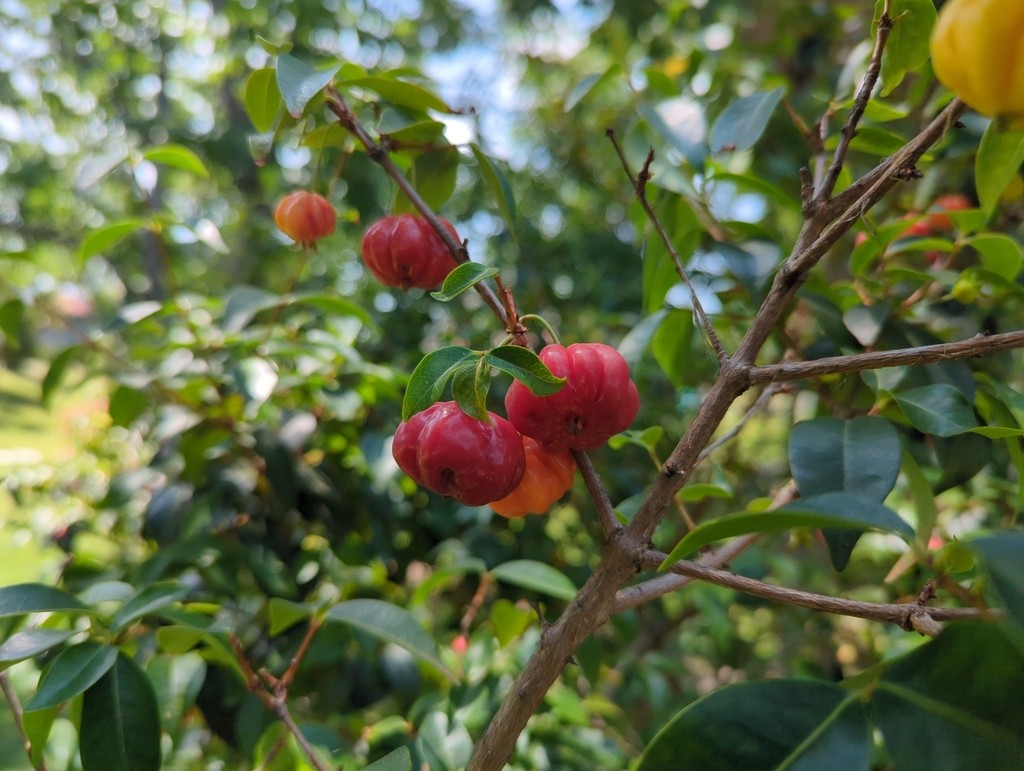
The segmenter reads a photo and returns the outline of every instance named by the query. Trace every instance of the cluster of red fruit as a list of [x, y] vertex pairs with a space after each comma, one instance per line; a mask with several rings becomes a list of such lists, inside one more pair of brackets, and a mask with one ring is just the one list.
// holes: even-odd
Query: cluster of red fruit
[[454, 402], [437, 403], [401, 424], [394, 438], [393, 453], [399, 467], [420, 485], [471, 506], [489, 503], [496, 512], [509, 518], [544, 512], [571, 487], [575, 465], [570, 451], [594, 449], [631, 424], [639, 408], [639, 396], [624, 359], [615, 349], [600, 343], [546, 346], [538, 356], [555, 376], [567, 378], [563, 388], [551, 396], [538, 396], [517, 380], [510, 388], [504, 401], [508, 420], [489, 412], [489, 424], [464, 414]]
[[[362, 244], [362, 255], [367, 268], [383, 284], [405, 290], [410, 288], [433, 289], [458, 265], [445, 243], [425, 218], [409, 214], [386, 217], [372, 225], [365, 233]], [[319, 194], [299, 190], [287, 196], [279, 203], [275, 212], [275, 222], [281, 231], [299, 243], [309, 246], [334, 232], [336, 213], [328, 200]], [[441, 224], [458, 244], [459, 238], [453, 226], [441, 218]]]

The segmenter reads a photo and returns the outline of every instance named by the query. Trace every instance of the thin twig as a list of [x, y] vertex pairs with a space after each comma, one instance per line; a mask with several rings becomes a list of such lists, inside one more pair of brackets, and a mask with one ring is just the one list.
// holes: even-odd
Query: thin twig
[[[369, 157], [383, 168], [413, 205], [431, 225], [445, 244], [454, 259], [460, 263], [469, 262], [468, 249], [448, 232], [438, 217], [418, 193], [384, 148], [372, 138], [349, 108], [343, 96], [331, 85], [325, 89], [327, 107], [337, 116], [341, 125], [356, 137], [366, 150]], [[501, 301], [492, 289], [481, 281], [473, 287], [503, 325], [507, 326], [508, 322]]]
[[623, 529], [615, 514], [614, 507], [606, 491], [586, 452], [573, 451], [572, 455], [574, 459], [597, 510], [601, 526], [606, 538], [610, 538], [616, 533]]
[[754, 402], [739, 419], [728, 431], [711, 443], [698, 455], [697, 464], [701, 463], [716, 451], [733, 439], [740, 433], [749, 420], [765, 408], [772, 397], [783, 388], [774, 386], [778, 385], [773, 382], [763, 389]]
[[[914, 617], [927, 617], [932, 623], [919, 623], [919, 632], [923, 629], [936, 630], [938, 621], [999, 617], [997, 613], [970, 608], [951, 608], [926, 606], [916, 603], [873, 603], [834, 597], [777, 586], [736, 574], [729, 571], [686, 560], [680, 560], [667, 568], [674, 573], [716, 585], [734, 589], [744, 593], [785, 604], [795, 605], [829, 613], [894, 623], [907, 630], [915, 628]], [[644, 568], [658, 569], [667, 556], [664, 552], [650, 550], [641, 557]]]
[[635, 194], [650, 221], [660, 237], [673, 261], [677, 274], [689, 290], [694, 311], [703, 328], [719, 362], [727, 361], [728, 356], [702, 304], [686, 270], [682, 260], [671, 239], [648, 201], [646, 194], [646, 184], [652, 178], [650, 167], [654, 159], [654, 149], [650, 150], [639, 175], [635, 177], [612, 129], [606, 129], [606, 135], [613, 145], [623, 168], [634, 189]]
[[0, 687], [11, 711], [16, 729], [23, 739], [23, 746], [35, 771], [48, 771], [44, 760], [41, 754], [38, 761], [32, 761], [32, 745], [25, 732], [23, 720], [23, 709], [19, 698], [10, 680], [9, 671], [0, 672]]

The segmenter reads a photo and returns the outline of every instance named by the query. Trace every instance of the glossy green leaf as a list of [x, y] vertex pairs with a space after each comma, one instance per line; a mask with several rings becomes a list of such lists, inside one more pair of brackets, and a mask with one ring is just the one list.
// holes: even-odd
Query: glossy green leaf
[[490, 368], [484, 357], [480, 356], [476, 361], [467, 361], [454, 372], [452, 379], [452, 398], [466, 415], [487, 423], [491, 422], [487, 407], [487, 397], [491, 381]]
[[478, 356], [476, 352], [462, 346], [447, 346], [428, 353], [418, 364], [410, 376], [402, 406], [402, 419], [407, 420], [417, 413], [425, 409], [440, 399], [446, 384], [460, 366]]
[[221, 325], [226, 333], [237, 333], [246, 327], [258, 313], [279, 306], [284, 302], [280, 295], [255, 287], [242, 285], [230, 290], [227, 296]]
[[909, 536], [913, 535], [913, 529], [890, 509], [870, 498], [844, 492], [827, 492], [798, 499], [787, 506], [764, 512], [738, 512], [703, 522], [688, 533], [676, 546], [662, 564], [662, 570], [675, 561], [686, 557], [706, 545], [716, 541], [752, 532], [763, 533], [776, 532], [799, 527], [853, 529], [874, 529]]
[[121, 607], [110, 622], [111, 631], [117, 633], [127, 628], [130, 624], [146, 615], [183, 599], [188, 593], [188, 587], [175, 582], [156, 583], [143, 589]]
[[847, 771], [867, 771], [871, 766], [872, 741], [864, 710], [859, 699], [833, 683], [805, 680], [770, 680], [725, 686], [691, 704], [674, 716], [649, 743], [636, 767], [636, 771], [726, 771], [819, 771], [826, 768]]
[[1024, 623], [1024, 531], [1005, 531], [995, 533], [990, 536], [973, 539], [969, 542], [970, 547], [979, 554], [992, 582], [992, 586], [1008, 613], [1020, 623]]
[[177, 744], [177, 737], [189, 726], [186, 716], [193, 707], [206, 677], [208, 670], [206, 662], [198, 653], [190, 652], [179, 655], [157, 655], [150, 658], [146, 665], [146, 674], [153, 686], [160, 709], [162, 727]]
[[[457, 173], [461, 158], [459, 151], [453, 145], [418, 155], [414, 161], [408, 175], [409, 181], [422, 199], [430, 209], [437, 211], [448, 201], [455, 189]], [[415, 213], [419, 211], [416, 207], [401, 190], [397, 189], [395, 202], [393, 208], [393, 213]]]
[[88, 640], [67, 648], [57, 655], [45, 670], [35, 694], [25, 705], [25, 711], [41, 710], [60, 705], [87, 690], [112, 668], [118, 656], [118, 650], [115, 646], [103, 644], [94, 640]]
[[184, 170], [205, 178], [209, 176], [209, 171], [200, 157], [190, 149], [177, 143], [169, 143], [147, 148], [142, 151], [142, 157], [154, 163]]
[[560, 599], [570, 601], [576, 594], [577, 588], [565, 574], [550, 565], [535, 560], [519, 559], [503, 563], [490, 570], [491, 574], [500, 581]]
[[720, 113], [711, 126], [709, 142], [712, 152], [742, 152], [754, 146], [763, 133], [774, 111], [785, 93], [785, 88], [781, 86], [771, 90], [756, 92], [735, 100]]
[[481, 177], [497, 203], [502, 216], [510, 232], [515, 236], [516, 205], [512, 190], [505, 176], [477, 144], [471, 144], [470, 148], [477, 163], [478, 170]]
[[615, 62], [602, 73], [593, 73], [585, 77], [576, 83], [564, 100], [563, 109], [567, 114], [589, 94], [598, 90], [621, 72], [621, 66]]
[[37, 612], [70, 611], [86, 612], [90, 609], [73, 595], [55, 587], [34, 583], [26, 583], [0, 587], [0, 617], [14, 616]]
[[[883, 53], [881, 74], [884, 95], [891, 93], [902, 81], [906, 73], [920, 69], [930, 59], [929, 40], [937, 15], [933, 0], [892, 0], [890, 15], [893, 26]], [[886, 0], [876, 0], [872, 30], [876, 29]]]
[[979, 252], [982, 266], [985, 270], [995, 274], [1007, 281], [1014, 281], [1021, 269], [1022, 255], [1022, 247], [1018, 241], [1008, 236], [1001, 234], [986, 233], [965, 239], [965, 243]]
[[422, 146], [443, 142], [444, 138], [445, 124], [439, 121], [429, 120], [414, 123], [394, 131], [381, 132], [381, 138], [388, 146], [400, 149], [407, 146], [411, 149], [422, 149]]
[[521, 382], [535, 394], [541, 396], [547, 396], [559, 392], [566, 382], [566, 378], [555, 376], [532, 350], [523, 346], [503, 345], [490, 350], [485, 356], [485, 361], [491, 366], [510, 375]]
[[309, 101], [329, 85], [340, 68], [340, 64], [324, 70], [316, 70], [290, 54], [282, 53], [277, 56], [277, 82], [279, 90], [288, 111], [294, 117], [300, 117]]
[[899, 473], [902, 452], [898, 434], [889, 422], [879, 417], [858, 417], [844, 421], [829, 416], [799, 423], [792, 428], [788, 449], [791, 472], [802, 495], [807, 496], [836, 491], [850, 492], [881, 502], [894, 487]]
[[80, 737], [80, 754], [83, 771], [159, 771], [161, 759], [159, 710], [155, 691], [148, 677], [132, 659], [122, 654], [117, 656], [116, 663], [84, 695], [79, 729]]
[[653, 450], [664, 434], [664, 429], [660, 426], [651, 426], [642, 430], [627, 430], [611, 437], [608, 443], [612, 449], [620, 449], [628, 444], [642, 447], [647, 450]]
[[947, 437], [967, 431], [978, 425], [973, 409], [963, 394], [953, 386], [941, 383], [921, 387], [894, 394], [894, 398], [911, 424], [921, 432], [942, 437]]
[[986, 129], [979, 144], [975, 162], [975, 181], [981, 208], [986, 215], [986, 220], [993, 213], [998, 203], [1000, 195], [1017, 173], [1024, 161], [1024, 131], [1019, 130], [1011, 131], [1001, 126], [998, 121], [992, 121]]
[[387, 755], [364, 767], [364, 771], [412, 771], [412, 760], [408, 748], [403, 746], [391, 752]]
[[881, 731], [894, 768], [903, 771], [934, 771], [938, 769], [985, 769], [989, 771], [1018, 771], [1024, 763], [1024, 711], [1019, 708], [1024, 687], [1024, 651], [999, 624], [977, 621], [952, 624], [935, 639], [892, 664], [874, 688], [869, 706], [874, 723]]
[[12, 635], [0, 643], [0, 671], [15, 663], [35, 656], [45, 652], [61, 644], [74, 636], [75, 631], [43, 628], [31, 628], [23, 630]]
[[277, 75], [274, 68], [269, 67], [256, 70], [250, 74], [246, 82], [244, 93], [244, 101], [245, 107], [251, 121], [258, 132], [270, 132], [276, 124], [280, 113], [283, 101], [280, 90], [277, 84]]
[[326, 613], [326, 620], [343, 623], [367, 633], [381, 640], [397, 644], [419, 659], [433, 666], [447, 677], [455, 679], [440, 659], [436, 643], [422, 627], [416, 617], [403, 608], [384, 601], [372, 599], [357, 599], [347, 601], [334, 606]]
[[146, 225], [146, 221], [138, 218], [131, 218], [112, 223], [90, 231], [83, 240], [78, 251], [79, 260], [83, 261], [96, 254], [104, 252]]
[[440, 290], [430, 293], [433, 298], [441, 302], [448, 302], [471, 288], [477, 284], [499, 273], [496, 268], [473, 262], [468, 262], [461, 264], [448, 274], [444, 281]]
[[438, 96], [431, 91], [419, 85], [389, 77], [374, 76], [346, 79], [341, 85], [356, 86], [374, 91], [389, 102], [418, 111], [434, 110], [447, 113], [452, 112], [451, 108]]
[[729, 499], [733, 497], [732, 492], [718, 485], [706, 483], [687, 484], [678, 494], [678, 498], [684, 502], [696, 502], [710, 498]]
[[313, 616], [313, 608], [307, 604], [294, 602], [278, 597], [272, 597], [268, 605], [268, 615], [270, 623], [269, 631], [272, 636], [278, 635], [297, 624]]

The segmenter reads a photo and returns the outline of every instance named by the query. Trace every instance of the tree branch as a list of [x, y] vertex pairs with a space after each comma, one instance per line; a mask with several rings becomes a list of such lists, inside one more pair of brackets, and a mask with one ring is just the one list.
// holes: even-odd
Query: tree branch
[[23, 746], [35, 771], [48, 771], [41, 755], [38, 762], [32, 761], [32, 745], [25, 733], [23, 719], [23, 711], [21, 703], [10, 679], [8, 671], [2, 671], [0, 675], [0, 691], [2, 691], [11, 711], [16, 729], [23, 739]]
[[571, 451], [574, 459], [596, 508], [602, 528], [606, 538], [610, 538], [622, 528], [614, 512], [614, 507], [602, 483], [587, 454], [580, 451]]
[[890, 367], [919, 365], [957, 359], [971, 358], [996, 352], [1024, 347], [1024, 330], [990, 335], [980, 335], [958, 342], [928, 345], [882, 352], [869, 352], [798, 362], [784, 362], [773, 365], [750, 368], [748, 372], [749, 384], [754, 385], [800, 380], [823, 375], [856, 372]]
[[[696, 562], [681, 560], [667, 568], [674, 573], [739, 591], [744, 593], [785, 604], [795, 605], [829, 613], [881, 621], [895, 624], [906, 630], [916, 629], [931, 634], [939, 627], [932, 622], [984, 618], [996, 618], [998, 614], [973, 608], [956, 608], [934, 607], [916, 603], [888, 604], [866, 602], [828, 596], [773, 585]], [[641, 557], [644, 568], [657, 570], [668, 555], [657, 550], [650, 550]], [[927, 617], [928, 621], [915, 624], [914, 617]]]

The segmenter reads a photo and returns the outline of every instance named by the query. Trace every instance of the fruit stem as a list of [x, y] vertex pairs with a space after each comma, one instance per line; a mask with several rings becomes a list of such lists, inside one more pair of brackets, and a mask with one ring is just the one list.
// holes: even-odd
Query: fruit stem
[[529, 321], [534, 321], [546, 331], [554, 344], [561, 345], [559, 338], [553, 327], [542, 317], [536, 314], [527, 314], [519, 317], [519, 322], [522, 323]]

